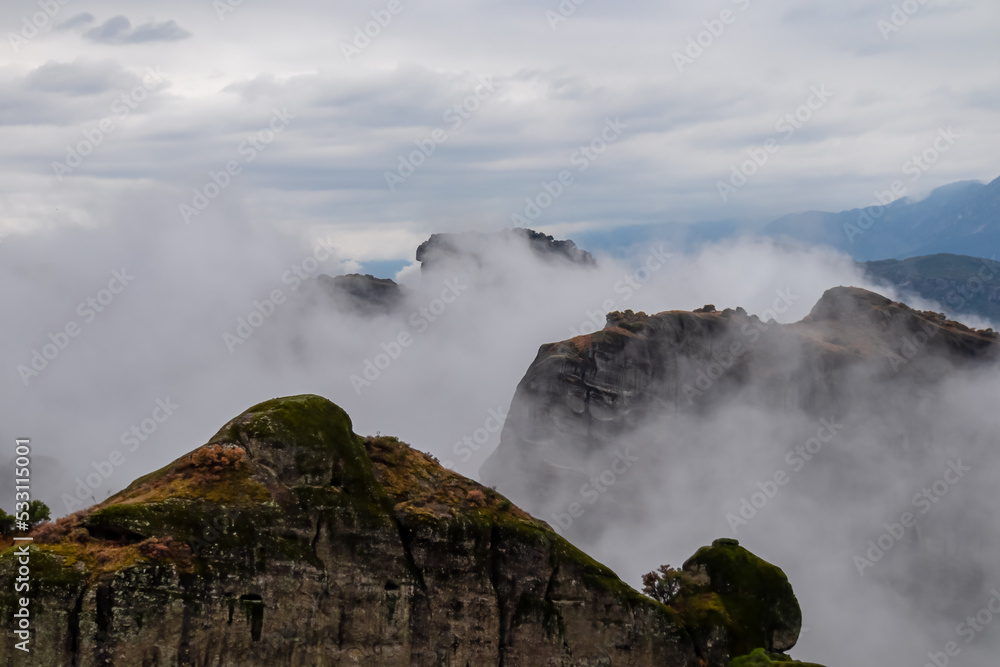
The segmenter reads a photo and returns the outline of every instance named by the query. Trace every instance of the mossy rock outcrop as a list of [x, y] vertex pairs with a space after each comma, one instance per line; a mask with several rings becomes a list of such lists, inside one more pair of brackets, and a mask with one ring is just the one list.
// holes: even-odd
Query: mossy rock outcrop
[[251, 408], [226, 424], [207, 444], [235, 444], [244, 448], [253, 464], [272, 473], [278, 482], [291, 487], [299, 485], [332, 486], [350, 493], [370, 494], [378, 487], [371, 464], [360, 439], [353, 433], [351, 420], [345, 411], [326, 399], [311, 394], [267, 401]]
[[[699, 551], [691, 562], [715, 576], [704, 613], [676, 609], [646, 597], [497, 492], [442, 467], [434, 458], [389, 437], [356, 436], [347, 413], [326, 399], [309, 395], [270, 400], [253, 407], [226, 424], [208, 443], [134, 483], [99, 505], [37, 528], [32, 548], [34, 657], [39, 664], [251, 666], [341, 664], [395, 665], [490, 664], [631, 665], [681, 667], [726, 667], [735, 653], [728, 649], [764, 636], [784, 647], [789, 628], [777, 622], [790, 617], [782, 599], [787, 581], [775, 579], [766, 563], [723, 547], [720, 553]], [[12, 548], [0, 553], [0, 614], [9, 617], [15, 605], [11, 582], [18, 563]], [[704, 651], [704, 633], [721, 633], [720, 650]], [[761, 627], [740, 628], [754, 610], [770, 620]], [[0, 665], [12, 664], [13, 654], [9, 643], [0, 648]]]
[[770, 653], [762, 649], [758, 649], [749, 655], [740, 657], [731, 661], [729, 667], [823, 667], [814, 663], [807, 663], [794, 660], [783, 654], [779, 653]]
[[[496, 492], [443, 468], [436, 460], [390, 437], [366, 438], [356, 435], [346, 412], [318, 396], [295, 396], [257, 404], [225, 425], [207, 444], [142, 478], [103, 503], [37, 529], [31, 555], [37, 585], [33, 599], [34, 657], [42, 664], [113, 665], [276, 665], [356, 664], [405, 665], [532, 663], [598, 664], [610, 655], [615, 664], [696, 665], [694, 644], [673, 611], [631, 589], [615, 575]], [[11, 548], [0, 554], [0, 615], [14, 613], [11, 579], [18, 565]], [[0, 665], [14, 659], [9, 644], [0, 649]]]
[[722, 660], [726, 656], [744, 656], [758, 649], [773, 653], [782, 653], [792, 648], [798, 640], [802, 619], [801, 610], [790, 584], [781, 569], [763, 560], [739, 545], [736, 539], [722, 538], [699, 550], [684, 563], [679, 577], [680, 587], [670, 604], [680, 615], [702, 654], [712, 660]]

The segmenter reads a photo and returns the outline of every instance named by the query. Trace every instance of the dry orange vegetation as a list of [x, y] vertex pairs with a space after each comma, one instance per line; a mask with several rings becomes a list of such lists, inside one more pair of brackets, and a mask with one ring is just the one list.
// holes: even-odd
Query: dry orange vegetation
[[85, 567], [93, 578], [103, 573], [115, 571], [132, 565], [143, 559], [142, 544], [129, 544], [123, 540], [109, 540], [93, 538], [81, 522], [89, 513], [88, 509], [38, 526], [32, 532], [34, 543], [39, 549], [63, 558], [63, 565], [67, 567]]
[[65, 566], [85, 567], [93, 577], [127, 567], [142, 561], [171, 561], [183, 570], [191, 567], [191, 547], [168, 537], [151, 537], [136, 543], [125, 539], [106, 539], [102, 536], [93, 536], [83, 524], [89, 513], [111, 505], [132, 505], [156, 502], [172, 498], [196, 498], [223, 501], [237, 494], [242, 499], [269, 499], [270, 495], [262, 485], [250, 479], [246, 451], [240, 447], [229, 445], [208, 445], [191, 452], [163, 469], [138, 480], [125, 490], [94, 507], [40, 525], [32, 531], [36, 547], [63, 558]]
[[635, 337], [638, 335], [636, 333], [623, 328], [618, 326], [609, 326], [602, 330], [608, 332], [610, 332], [622, 335], [628, 337]]
[[392, 437], [367, 437], [364, 442], [374, 466], [375, 475], [393, 502], [397, 511], [403, 511], [436, 520], [441, 518], [458, 516], [464, 510], [470, 511], [483, 510], [502, 513], [521, 520], [534, 521], [532, 517], [512, 504], [498, 493], [443, 467], [431, 456], [413, 449]]
[[249, 474], [246, 451], [240, 446], [215, 444], [204, 446], [182, 457], [162, 470], [139, 479], [126, 489], [102, 503], [98, 507], [114, 504], [131, 504], [156, 502], [172, 498], [197, 498], [221, 502], [234, 499], [249, 500], [267, 500], [271, 496], [264, 486], [248, 478]]

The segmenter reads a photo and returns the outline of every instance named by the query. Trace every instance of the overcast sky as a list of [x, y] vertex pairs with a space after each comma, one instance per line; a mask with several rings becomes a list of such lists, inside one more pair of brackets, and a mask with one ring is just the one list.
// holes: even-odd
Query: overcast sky
[[[961, 138], [910, 186], [910, 195], [954, 180], [996, 178], [1000, 142], [998, 77], [1000, 6], [993, 0], [911, 0], [912, 15], [896, 14], [890, 1], [665, 3], [586, 0], [581, 5], [553, 0], [463, 3], [426, 0], [343, 2], [238, 0], [153, 2], [51, 0], [56, 16], [37, 14], [38, 32], [25, 27], [42, 8], [29, 0], [12, 0], [0, 6], [0, 146], [0, 231], [103, 225], [116, 217], [146, 224], [206, 226], [222, 218], [275, 226], [301, 236], [335, 232], [344, 255], [360, 260], [412, 258], [413, 248], [432, 231], [502, 228], [565, 169], [573, 181], [529, 224], [559, 235], [636, 223], [773, 217], [802, 209], [840, 210], [870, 203], [874, 189], [887, 189], [910, 157], [932, 147], [940, 128], [951, 128]], [[717, 186], [771, 138], [778, 149], [723, 203]], [[233, 159], [239, 173], [204, 210], [184, 217], [181, 208]], [[241, 142], [269, 127], [277, 110], [283, 130], [258, 150]], [[435, 150], [410, 176], [398, 163], [417, 149], [416, 140]], [[373, 11], [387, 23], [367, 45], [354, 30], [374, 20]], [[573, 154], [605, 133], [601, 154]], [[803, 122], [775, 127], [781, 118], [798, 110]], [[86, 153], [78, 162], [67, 150], [83, 142]], [[407, 176], [390, 188], [386, 172]], [[101, 131], [101, 119], [110, 119], [114, 131]], [[472, 112], [447, 112], [463, 102]]]
[[[527, 250], [499, 247], [499, 266], [476, 277], [476, 284], [363, 392], [351, 380], [413, 324], [402, 319], [443, 293], [438, 282], [418, 280], [412, 264], [400, 274], [415, 290], [402, 315], [364, 320], [321, 309], [305, 310], [291, 269], [337, 274], [391, 261], [398, 269], [432, 232], [500, 229], [518, 223], [565, 238], [637, 224], [768, 219], [808, 208], [835, 211], [867, 205], [899, 179], [911, 196], [957, 180], [994, 180], [1000, 151], [1000, 4], [995, 0], [905, 0], [911, 15], [888, 0], [799, 1], [717, 0], [710, 3], [586, 0], [365, 0], [361, 2], [232, 0], [6, 0], [0, 4], [0, 308], [0, 443], [32, 437], [34, 493], [63, 515], [67, 493], [88, 502], [86, 478], [95, 502], [208, 440], [222, 424], [258, 401], [281, 395], [316, 392], [347, 408], [359, 433], [389, 432], [474, 476], [499, 435], [464, 461], [457, 445], [487, 427], [494, 411], [504, 411], [540, 344], [568, 338], [612, 309], [690, 309], [708, 303], [763, 313], [779, 295], [795, 291], [795, 306], [781, 321], [799, 320], [829, 286], [866, 283], [846, 256], [742, 240], [667, 261], [645, 289], [623, 296], [616, 286], [636, 268], [599, 252], [599, 267], [585, 272], [539, 263]], [[835, 576], [794, 579], [812, 619], [823, 601], [844, 599]], [[885, 634], [868, 609], [851, 622], [869, 633], [851, 652], [876, 645], [892, 654], [902, 634]], [[816, 632], [804, 641], [803, 657], [836, 655], [844, 635]], [[117, 471], [108, 462], [140, 424], [146, 435]], [[239, 323], [267, 310], [266, 323], [232, 348]], [[6, 448], [0, 452], [0, 490], [13, 481]], [[621, 567], [630, 583], [657, 561]], [[632, 250], [639, 262], [666, 250], [652, 245]], [[701, 533], [670, 547], [689, 555]], [[703, 531], [726, 528], [720, 512]], [[161, 401], [179, 405], [163, 422]], [[929, 160], [912, 177], [914, 154]], [[889, 664], [911, 665], [909, 652]]]

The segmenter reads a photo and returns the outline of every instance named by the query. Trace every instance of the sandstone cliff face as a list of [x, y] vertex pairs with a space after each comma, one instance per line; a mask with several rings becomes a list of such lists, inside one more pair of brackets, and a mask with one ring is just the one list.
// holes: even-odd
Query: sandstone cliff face
[[[842, 287], [828, 290], [804, 320], [787, 326], [746, 314], [742, 309], [718, 311], [712, 306], [693, 312], [671, 311], [653, 315], [628, 311], [609, 314], [603, 331], [542, 347], [516, 390], [498, 448], [480, 471], [484, 483], [496, 485], [538, 515], [548, 518], [551, 510], [565, 510], [564, 492], [588, 481], [594, 473], [588, 461], [596, 452], [605, 462], [639, 426], [669, 415], [709, 415], [714, 407], [734, 401], [774, 410], [795, 409], [818, 417], [849, 413], [858, 406], [872, 404], [881, 399], [880, 384], [889, 383], [906, 391], [937, 379], [946, 368], [996, 358], [1000, 345], [995, 331], [975, 331], [935, 313], [917, 311], [866, 290]], [[666, 453], [673, 445], [668, 431], [659, 436], [658, 447]]]
[[[732, 657], [728, 644], [708, 641], [739, 631], [729, 620], [665, 606], [627, 587], [611, 572], [493, 491], [440, 467], [433, 459], [391, 438], [362, 438], [354, 434], [348, 416], [334, 404], [315, 396], [301, 396], [260, 403], [226, 425], [208, 444], [145, 477], [101, 505], [36, 529], [32, 556], [33, 665], [234, 665], [590, 665], [725, 666]], [[0, 614], [12, 614], [13, 548], [0, 555]], [[786, 581], [775, 582], [775, 605], [796, 604]], [[780, 648], [790, 647], [798, 633], [797, 619], [784, 626]], [[5, 641], [0, 664], [15, 664], [15, 650]], [[715, 588], [699, 592], [715, 602]], [[732, 587], [718, 594], [740, 597]]]

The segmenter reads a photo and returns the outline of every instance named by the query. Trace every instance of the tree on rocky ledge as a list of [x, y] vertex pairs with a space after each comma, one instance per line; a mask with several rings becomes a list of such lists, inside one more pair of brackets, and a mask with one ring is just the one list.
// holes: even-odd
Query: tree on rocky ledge
[[49, 507], [43, 502], [39, 500], [34, 500], [29, 503], [28, 512], [28, 518], [29, 528], [32, 529], [41, 524], [50, 520], [51, 516]]
[[650, 597], [664, 604], [670, 604], [682, 589], [684, 582], [684, 575], [683, 571], [675, 569], [669, 565], [661, 565], [657, 571], [650, 572], [642, 576], [643, 586], [643, 592]]
[[[39, 500], [33, 500], [28, 505], [27, 512], [29, 525], [28, 530], [32, 529], [44, 522], [50, 520], [50, 508], [43, 502]], [[11, 515], [0, 509], [0, 537], [7, 538], [13, 534], [16, 524], [16, 513]]]

